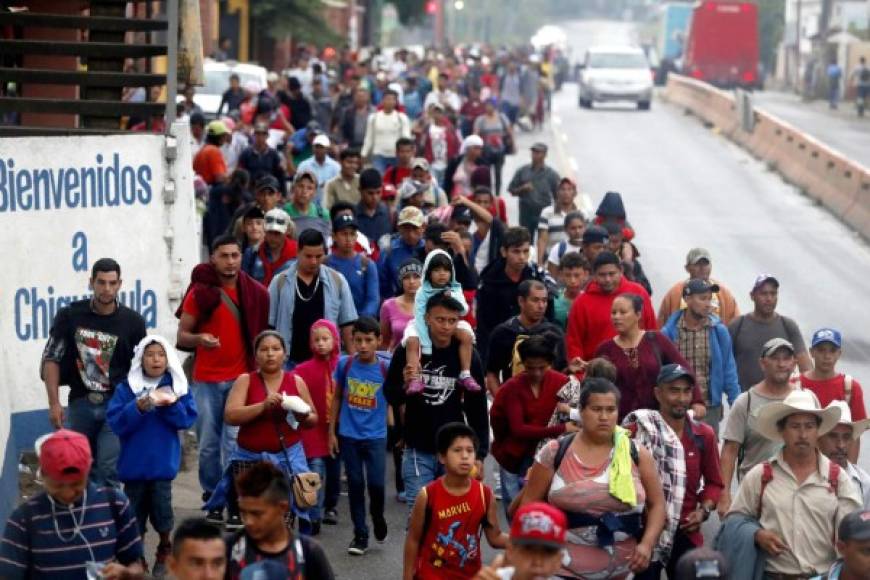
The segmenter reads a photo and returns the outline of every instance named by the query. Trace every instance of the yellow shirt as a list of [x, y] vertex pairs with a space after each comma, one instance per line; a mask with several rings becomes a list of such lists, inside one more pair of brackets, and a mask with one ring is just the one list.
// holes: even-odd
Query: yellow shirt
[[[826, 573], [837, 557], [833, 541], [840, 522], [847, 514], [862, 508], [861, 500], [845, 469], [840, 470], [836, 502], [827, 481], [831, 462], [818, 452], [819, 468], [800, 485], [788, 464], [784, 461], [781, 450], [770, 461], [774, 475], [764, 490], [760, 522], [762, 528], [778, 534], [790, 549], [777, 557], [767, 556], [765, 572], [781, 574], [813, 576]], [[763, 465], [759, 464], [751, 469], [741, 483], [730, 511], [757, 518], [758, 503], [762, 482]]]

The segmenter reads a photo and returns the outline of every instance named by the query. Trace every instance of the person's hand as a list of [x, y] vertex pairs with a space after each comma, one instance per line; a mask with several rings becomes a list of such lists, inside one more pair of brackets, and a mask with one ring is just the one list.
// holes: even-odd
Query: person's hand
[[573, 422], [568, 422], [566, 423], [565, 424], [565, 433], [574, 433], [579, 431], [581, 429]]
[[214, 349], [220, 347], [220, 340], [212, 334], [208, 333], [203, 333], [198, 335], [198, 339], [199, 345], [207, 349]]
[[458, 233], [454, 231], [448, 231], [441, 234], [441, 240], [449, 244], [455, 253], [464, 253], [464, 247], [462, 239]]
[[775, 557], [780, 555], [784, 552], [788, 551], [788, 547], [782, 539], [775, 533], [771, 531], [763, 529], [759, 529], [755, 534], [755, 543], [768, 554]]
[[562, 414], [568, 415], [569, 414], [571, 410], [571, 406], [567, 403], [558, 403], [556, 407], [556, 411]]
[[49, 408], [49, 415], [52, 426], [56, 429], [61, 429], [64, 425], [64, 411], [62, 406], [58, 401], [57, 403], [51, 404]]
[[458, 195], [450, 201], [450, 206], [466, 206], [468, 201], [466, 197], [462, 195]]
[[264, 409], [272, 409], [280, 407], [283, 401], [283, 394], [276, 392], [274, 393], [270, 393], [264, 401], [263, 400]]
[[394, 445], [394, 449], [404, 450], [404, 446], [405, 444], [403, 439], [399, 439]]
[[480, 460], [476, 460], [474, 466], [474, 478], [480, 481], [483, 481], [484, 477], [484, 463]]
[[139, 397], [136, 401], [136, 407], [140, 413], [145, 413], [149, 411], [153, 408], [153, 402], [149, 400], [148, 396], [143, 397]]
[[694, 416], [694, 420], [700, 420], [704, 418], [706, 414], [707, 410], [705, 404], [696, 403], [691, 406]]
[[717, 512], [719, 516], [720, 520], [724, 519], [730, 509], [731, 505], [731, 499], [730, 492], [724, 489], [722, 493], [721, 493], [719, 501], [717, 505]]
[[478, 573], [473, 578], [473, 580], [501, 580], [497, 570], [505, 566], [505, 555], [500, 553], [494, 559], [490, 565], [482, 567]]
[[339, 455], [339, 444], [337, 436], [334, 432], [329, 432], [329, 447], [330, 455], [334, 458]]
[[406, 365], [403, 370], [403, 378], [406, 383], [414, 379], [419, 378], [419, 373], [418, 368], [411, 365]]
[[652, 548], [643, 543], [638, 543], [629, 561], [629, 567], [632, 572], [636, 574], [647, 569], [650, 563], [652, 551]]
[[571, 373], [577, 374], [583, 371], [589, 364], [580, 357], [574, 357], [569, 363], [568, 368]]
[[692, 511], [681, 524], [681, 529], [687, 533], [693, 533], [698, 530], [705, 520], [705, 511], [699, 506], [696, 510]]
[[106, 580], [131, 580], [144, 578], [144, 574], [140, 572], [134, 572], [130, 567], [124, 566], [117, 562], [109, 562], [103, 569], [100, 577]]

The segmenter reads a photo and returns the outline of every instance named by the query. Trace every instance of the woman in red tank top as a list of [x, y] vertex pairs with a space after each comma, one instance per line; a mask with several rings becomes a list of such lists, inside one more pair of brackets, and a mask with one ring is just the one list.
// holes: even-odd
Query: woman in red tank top
[[[318, 416], [305, 382], [295, 374], [283, 371], [286, 349], [283, 338], [275, 331], [268, 330], [259, 334], [253, 342], [258, 371], [240, 375], [236, 380], [228, 396], [224, 416], [225, 423], [240, 427], [237, 440], [238, 446], [231, 459], [231, 470], [235, 478], [255, 462], [267, 460], [281, 467], [288, 476], [308, 470], [301, 441], [301, 430], [317, 424]], [[297, 396], [310, 408], [307, 413], [288, 412], [282, 406], [285, 396]], [[234, 486], [230, 486], [227, 497], [231, 514], [235, 513], [236, 501]]]

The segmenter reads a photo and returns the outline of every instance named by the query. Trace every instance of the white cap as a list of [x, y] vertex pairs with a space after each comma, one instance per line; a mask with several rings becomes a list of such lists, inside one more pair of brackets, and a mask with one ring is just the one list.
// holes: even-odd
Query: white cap
[[322, 146], [328, 148], [330, 147], [330, 140], [328, 136], [324, 134], [320, 134], [315, 137], [313, 142], [313, 146]]
[[290, 216], [281, 208], [274, 208], [265, 214], [265, 226], [264, 230], [267, 232], [279, 232], [286, 235], [291, 220]]

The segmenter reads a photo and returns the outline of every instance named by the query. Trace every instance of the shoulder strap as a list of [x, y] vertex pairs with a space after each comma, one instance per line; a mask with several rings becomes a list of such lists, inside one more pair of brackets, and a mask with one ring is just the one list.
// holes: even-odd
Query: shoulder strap
[[760, 519], [762, 511], [763, 497], [766, 488], [773, 478], [773, 472], [772, 465], [769, 461], [765, 461], [762, 465], [763, 469], [757, 509], [757, 518]]
[[297, 536], [294, 538], [293, 547], [295, 554], [295, 570], [292, 570], [290, 578], [293, 580], [303, 580], [306, 578], [305, 571], [305, 564], [306, 560], [305, 555], [305, 546], [303, 543], [301, 538]]
[[655, 331], [647, 330], [644, 334], [644, 339], [649, 341], [653, 350], [655, 355], [658, 362], [659, 368], [661, 368], [663, 360], [662, 359], [662, 354], [661, 347], [658, 342]]
[[562, 258], [567, 251], [567, 241], [563, 240], [559, 243], [558, 255], [560, 259]]
[[574, 439], [576, 432], [561, 436], [558, 440], [558, 448], [553, 460], [553, 473], [557, 472], [560, 465], [566, 453]]
[[432, 493], [429, 492], [431, 484], [425, 486], [421, 489], [421, 493], [426, 493], [426, 506], [423, 525], [421, 533], [420, 541], [423, 542], [427, 533], [428, 529], [431, 524], [433, 504]]
[[743, 315], [739, 316], [737, 325], [732, 342], [736, 345], [737, 339], [742, 329], [745, 319], [747, 315]]
[[342, 370], [342, 374], [340, 378], [340, 388], [344, 389], [347, 379], [350, 370], [354, 361], [354, 355], [348, 355]]
[[238, 324], [242, 326], [242, 316], [238, 306], [223, 288], [221, 288], [220, 293], [222, 302], [228, 309], [232, 314]]
[[484, 528], [488, 528], [492, 527], [492, 522], [489, 521], [488, 514], [489, 507], [492, 500], [492, 490], [482, 482], [475, 480], [479, 486], [482, 502], [483, 502], [484, 516], [481, 523]]
[[837, 497], [839, 497], [839, 479], [841, 468], [838, 464], [833, 461], [829, 461], [829, 471], [828, 475], [829, 487], [830, 491]]
[[630, 456], [635, 466], [639, 466], [639, 451], [633, 439], [630, 439]]
[[342, 276], [335, 269], [329, 268], [330, 273], [333, 280], [333, 282], [336, 286], [336, 287], [340, 292], [341, 286]]
[[378, 358], [379, 366], [383, 380], [386, 381], [388, 373], [388, 368], [384, 361], [382, 359]]
[[844, 398], [847, 404], [851, 404], [852, 397], [853, 381], [853, 377], [847, 373], [844, 377]]

